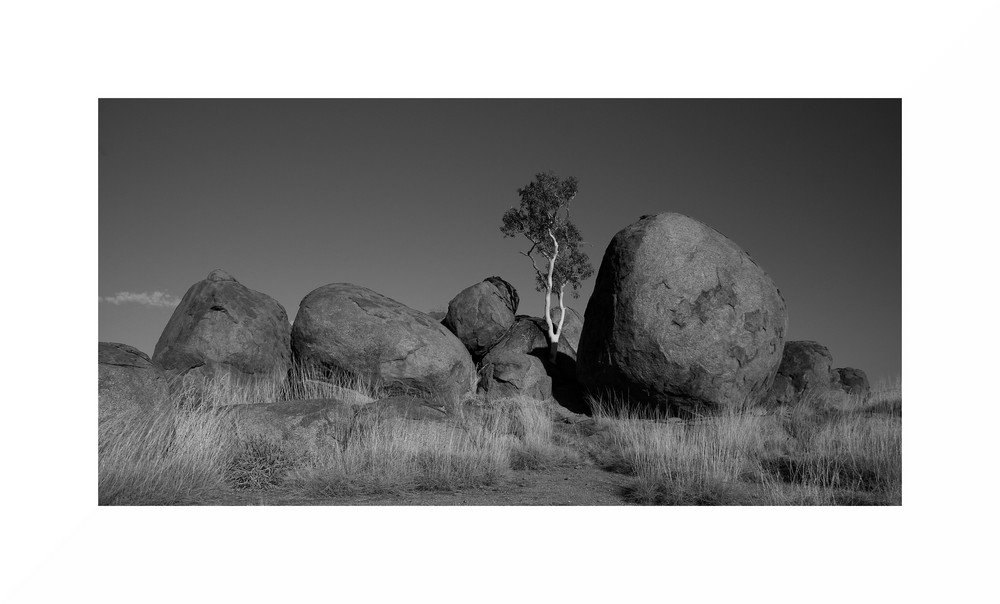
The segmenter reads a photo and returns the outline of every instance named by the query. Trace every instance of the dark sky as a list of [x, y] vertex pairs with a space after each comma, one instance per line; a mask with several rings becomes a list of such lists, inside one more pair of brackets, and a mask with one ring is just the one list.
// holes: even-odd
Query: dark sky
[[[901, 374], [901, 102], [894, 100], [100, 100], [99, 111], [99, 339], [131, 344], [150, 354], [173, 308], [140, 302], [158, 291], [177, 298], [214, 268], [224, 268], [245, 285], [278, 299], [293, 320], [299, 301], [316, 287], [337, 281], [363, 285], [419, 310], [443, 309], [458, 291], [490, 275], [501, 275], [521, 292], [521, 313], [542, 315], [543, 296], [535, 291], [523, 240], [504, 239], [499, 231], [503, 211], [519, 202], [515, 191], [544, 169], [580, 179], [572, 214], [588, 243], [595, 270], [614, 233], [648, 213], [681, 212], [708, 224], [738, 243], [770, 274], [788, 303], [790, 339], [818, 340], [831, 350], [836, 366], [862, 367], [873, 381]], [[569, 305], [583, 312], [593, 286], [593, 277]]]

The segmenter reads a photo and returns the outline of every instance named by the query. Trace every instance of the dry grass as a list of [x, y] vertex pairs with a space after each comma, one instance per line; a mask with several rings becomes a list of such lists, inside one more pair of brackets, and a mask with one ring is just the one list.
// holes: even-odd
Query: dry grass
[[815, 400], [807, 400], [793, 408], [782, 408], [766, 415], [752, 409], [734, 410], [701, 420], [684, 422], [649, 419], [633, 409], [614, 412], [609, 409], [628, 409], [627, 405], [593, 403], [597, 420], [608, 428], [611, 451], [602, 461], [606, 467], [637, 477], [625, 496], [638, 503], [672, 505], [822, 505], [855, 504], [901, 505], [901, 393], [898, 382], [879, 385], [868, 399], [855, 397], [835, 408], [824, 408]]
[[663, 421], [626, 405], [594, 406], [600, 436], [583, 444], [554, 429], [553, 412], [547, 404], [522, 398], [500, 399], [454, 409], [448, 422], [406, 420], [386, 413], [345, 413], [329, 439], [302, 451], [242, 428], [239, 414], [219, 414], [217, 406], [274, 403], [299, 398], [334, 398], [359, 407], [390, 394], [376, 382], [343, 376], [332, 379], [301, 369], [290, 378], [238, 383], [226, 376], [214, 376], [200, 387], [176, 385], [172, 401], [158, 409], [102, 418], [99, 427], [99, 504], [204, 504], [232, 499], [237, 492], [269, 492], [296, 498], [320, 498], [421, 490], [448, 490], [497, 484], [519, 470], [537, 470], [584, 461], [584, 450], [606, 469], [635, 477], [625, 496], [635, 503], [677, 505], [899, 505], [901, 501], [901, 390], [899, 382], [878, 385], [867, 399], [854, 398], [827, 406], [816, 400], [764, 414], [750, 407], [695, 421]]
[[123, 414], [101, 419], [99, 426], [99, 501], [100, 505], [117, 504], [139, 504], [162, 505], [197, 503], [225, 488], [224, 473], [236, 443], [226, 425], [215, 413], [180, 409], [173, 404], [155, 410]]
[[299, 371], [293, 378], [239, 382], [221, 374], [200, 384], [176, 384], [171, 402], [158, 409], [102, 419], [99, 432], [99, 504], [182, 504], [211, 502], [235, 491], [276, 491], [295, 496], [320, 497], [428, 489], [444, 490], [496, 484], [514, 469], [561, 462], [568, 454], [552, 444], [552, 421], [542, 403], [520, 398], [501, 399], [489, 406], [464, 412], [447, 422], [412, 421], [381, 413], [348, 414], [342, 424], [337, 424], [335, 437], [307, 451], [291, 449], [287, 442], [279, 442], [242, 430], [239, 414], [219, 414], [217, 408], [224, 405], [279, 404], [284, 400], [330, 396], [354, 405], [365, 405], [386, 395], [377, 383], [343, 376], [330, 381], [314, 373]]

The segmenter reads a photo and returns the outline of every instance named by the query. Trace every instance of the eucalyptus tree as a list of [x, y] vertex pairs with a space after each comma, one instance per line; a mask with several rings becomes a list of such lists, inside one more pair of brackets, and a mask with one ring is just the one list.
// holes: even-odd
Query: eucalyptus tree
[[[562, 180], [550, 171], [536, 174], [535, 179], [527, 185], [517, 190], [520, 200], [519, 208], [511, 208], [504, 213], [500, 230], [505, 237], [524, 236], [530, 244], [528, 250], [520, 252], [529, 259], [535, 272], [537, 290], [545, 295], [544, 316], [547, 324], [550, 347], [550, 361], [555, 362], [565, 317], [564, 295], [566, 286], [570, 286], [571, 296], [578, 298], [582, 281], [590, 277], [594, 271], [587, 254], [580, 249], [583, 243], [582, 237], [577, 227], [570, 219], [570, 205], [578, 193], [578, 180], [572, 176]], [[557, 296], [560, 311], [558, 324], [553, 323], [551, 313], [553, 295]]]

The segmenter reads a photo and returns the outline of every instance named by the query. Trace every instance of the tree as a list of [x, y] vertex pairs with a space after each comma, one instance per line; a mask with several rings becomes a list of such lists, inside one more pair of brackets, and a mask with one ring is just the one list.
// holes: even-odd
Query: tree
[[[536, 174], [535, 180], [517, 191], [520, 198], [520, 207], [507, 210], [503, 216], [501, 230], [505, 238], [523, 234], [531, 244], [527, 252], [519, 252], [530, 259], [536, 275], [536, 289], [545, 294], [545, 317], [550, 345], [550, 361], [555, 362], [565, 317], [564, 292], [566, 285], [570, 285], [573, 297], [578, 298], [581, 281], [590, 277], [594, 271], [587, 255], [579, 248], [583, 243], [579, 230], [570, 220], [570, 204], [577, 194], [578, 186], [577, 179], [571, 176], [562, 181], [551, 171]], [[560, 313], [558, 324], [554, 326], [551, 315], [551, 296], [557, 294]], [[543, 270], [538, 263], [538, 256], [547, 263]]]

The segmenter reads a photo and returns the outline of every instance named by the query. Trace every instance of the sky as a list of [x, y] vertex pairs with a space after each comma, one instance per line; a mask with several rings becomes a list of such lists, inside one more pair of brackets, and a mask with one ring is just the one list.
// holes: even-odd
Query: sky
[[[541, 316], [544, 302], [535, 288], [525, 239], [505, 239], [499, 231], [502, 213], [519, 202], [516, 191], [544, 170], [579, 179], [579, 191], [571, 209], [596, 271], [613, 235], [646, 214], [680, 212], [709, 225], [739, 244], [770, 275], [787, 302], [790, 340], [815, 340], [829, 347], [835, 365], [862, 368], [873, 382], [901, 375], [901, 102], [897, 99], [861, 100], [475, 99], [168, 100], [99, 100], [99, 192], [98, 339], [131, 344], [150, 355], [180, 296], [215, 268], [223, 268], [246, 286], [274, 297], [293, 320], [302, 297], [331, 282], [355, 282], [421, 311], [442, 310], [457, 292], [493, 274], [510, 281], [520, 293], [520, 313]], [[567, 304], [583, 314], [594, 284], [593, 276]]]

